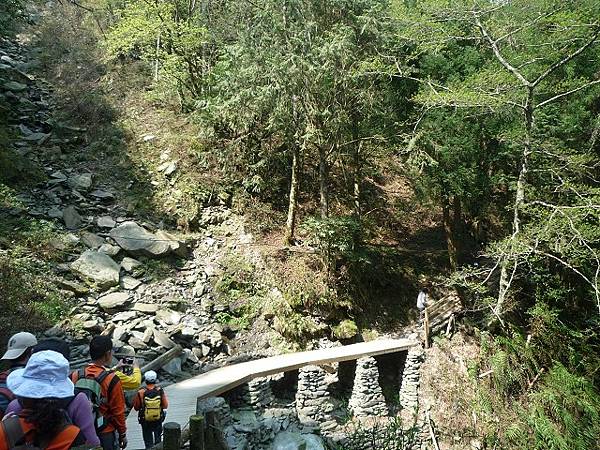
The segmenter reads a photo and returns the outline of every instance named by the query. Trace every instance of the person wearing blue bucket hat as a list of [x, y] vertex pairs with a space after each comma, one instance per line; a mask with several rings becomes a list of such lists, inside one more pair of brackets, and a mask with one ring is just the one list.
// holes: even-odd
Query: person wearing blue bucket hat
[[69, 377], [69, 364], [62, 354], [48, 350], [33, 354], [24, 368], [15, 370], [7, 377], [7, 384], [9, 388], [17, 397], [24, 408], [18, 415], [8, 416], [0, 424], [0, 450], [8, 450], [17, 446], [32, 446], [46, 449], [59, 450], [67, 450], [73, 447], [83, 444], [85, 440], [79, 428], [67, 422], [66, 414], [62, 406], [65, 400], [74, 397], [74, 386]]

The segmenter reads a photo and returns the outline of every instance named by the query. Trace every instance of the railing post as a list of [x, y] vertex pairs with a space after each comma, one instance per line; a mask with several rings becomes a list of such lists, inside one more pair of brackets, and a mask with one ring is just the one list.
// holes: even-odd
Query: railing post
[[181, 446], [181, 427], [178, 423], [174, 422], [169, 422], [164, 424], [163, 429], [163, 450], [180, 450]]
[[429, 312], [427, 306], [424, 311], [425, 314], [424, 319], [424, 342], [425, 348], [429, 348], [430, 346], [430, 335]]
[[205, 416], [196, 414], [190, 417], [189, 423], [190, 439], [190, 450], [205, 450]]

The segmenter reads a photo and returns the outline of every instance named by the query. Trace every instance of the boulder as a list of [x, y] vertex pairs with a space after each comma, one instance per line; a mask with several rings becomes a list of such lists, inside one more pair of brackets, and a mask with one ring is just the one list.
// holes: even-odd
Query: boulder
[[79, 214], [74, 206], [69, 206], [62, 210], [62, 217], [66, 227], [69, 229], [76, 229], [80, 227], [82, 223], [82, 218]]
[[162, 370], [173, 376], [178, 376], [181, 374], [182, 370], [182, 359], [178, 357], [177, 357], [168, 362], [167, 364], [162, 367]]
[[286, 432], [282, 432], [277, 434], [272, 444], [271, 449], [274, 450], [307, 450], [306, 442], [299, 433]]
[[135, 259], [128, 257], [124, 257], [121, 263], [121, 266], [126, 272], [133, 273], [137, 271], [136, 269], [140, 268], [143, 264], [139, 261]]
[[110, 231], [110, 235], [122, 249], [133, 254], [138, 254], [153, 257], [162, 256], [168, 254], [171, 250], [170, 241], [162, 240], [144, 228], [132, 221], [127, 221]]
[[153, 333], [154, 341], [161, 346], [168, 349], [172, 348], [177, 344], [170, 339], [168, 335], [154, 328]]
[[90, 189], [92, 185], [92, 174], [88, 173], [83, 173], [85, 174], [80, 174], [72, 176], [67, 179], [67, 183], [72, 189], [80, 191], [86, 191]]
[[[82, 231], [80, 234], [81, 241], [88, 247], [95, 250], [105, 244], [105, 240], [101, 237], [93, 233], [86, 231]], [[101, 253], [106, 253], [105, 251]]]
[[178, 325], [181, 320], [181, 313], [168, 309], [159, 309], [156, 313], [156, 319], [168, 325]]
[[108, 216], [102, 216], [97, 218], [97, 223], [98, 227], [103, 228], [113, 228], [116, 226], [116, 222], [112, 217]]
[[133, 290], [135, 289], [143, 283], [139, 280], [128, 275], [126, 275], [121, 278], [121, 284], [120, 282], [121, 287], [127, 290]]
[[96, 285], [100, 290], [105, 290], [113, 286], [119, 285], [119, 265], [114, 262], [108, 255], [91, 250], [87, 250], [75, 261], [70, 266], [71, 270], [91, 285]]
[[10, 81], [5, 83], [4, 84], [4, 88], [9, 91], [14, 92], [21, 92], [27, 89], [27, 85], [14, 81]]
[[120, 252], [121, 248], [107, 243], [103, 243], [98, 249], [98, 251], [106, 254], [110, 256], [115, 256]]
[[128, 293], [118, 292], [114, 292], [116, 293], [111, 293], [99, 298], [98, 300], [98, 304], [103, 310], [108, 311], [122, 308], [128, 303], [130, 299], [130, 295]]

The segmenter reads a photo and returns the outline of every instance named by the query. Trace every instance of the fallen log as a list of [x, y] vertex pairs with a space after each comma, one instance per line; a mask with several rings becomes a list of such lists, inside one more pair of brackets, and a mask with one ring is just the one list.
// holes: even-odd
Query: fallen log
[[176, 357], [181, 353], [182, 353], [183, 349], [180, 345], [176, 345], [176, 346], [166, 352], [155, 359], [149, 362], [141, 367], [142, 374], [150, 370], [155, 370], [160, 368]]

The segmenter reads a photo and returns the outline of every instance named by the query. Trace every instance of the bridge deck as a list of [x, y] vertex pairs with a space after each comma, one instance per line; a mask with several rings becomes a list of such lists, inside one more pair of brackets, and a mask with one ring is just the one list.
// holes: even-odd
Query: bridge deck
[[[227, 366], [204, 373], [165, 388], [165, 392], [169, 400], [170, 406], [168, 410], [167, 421], [180, 423], [182, 429], [186, 427], [190, 416], [195, 414], [197, 398], [205, 398], [221, 394], [255, 378], [297, 369], [307, 365], [317, 365], [358, 359], [365, 356], [372, 356], [405, 351], [419, 342], [408, 339], [385, 339], [337, 347], [296, 353], [284, 354]], [[128, 449], [144, 449], [140, 426], [137, 422], [137, 413], [133, 410], [127, 419], [128, 437], [129, 442]]]

